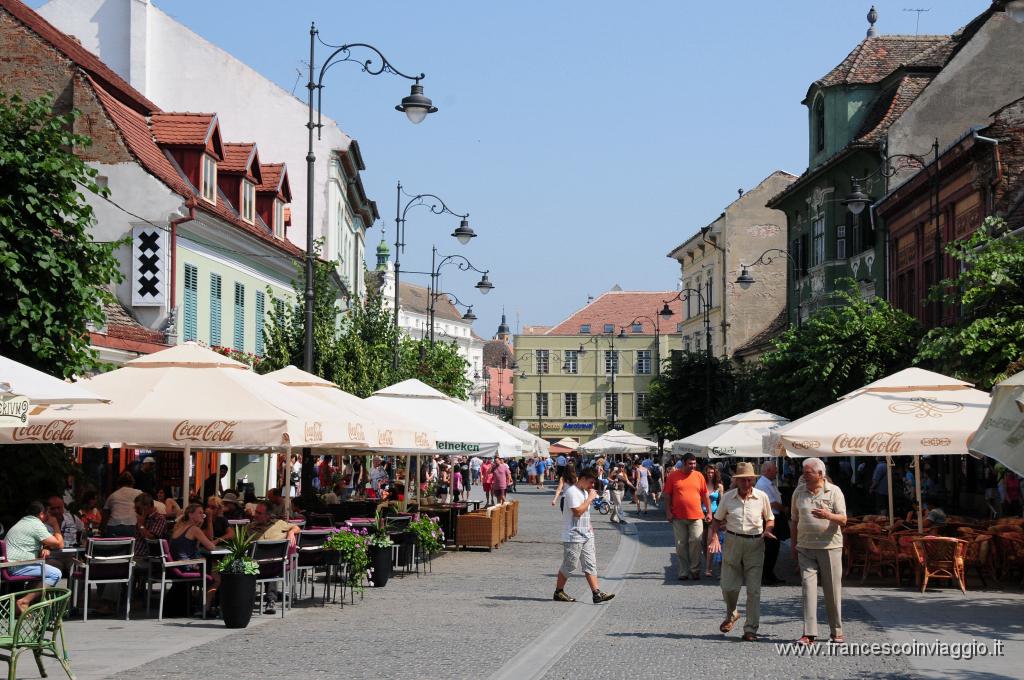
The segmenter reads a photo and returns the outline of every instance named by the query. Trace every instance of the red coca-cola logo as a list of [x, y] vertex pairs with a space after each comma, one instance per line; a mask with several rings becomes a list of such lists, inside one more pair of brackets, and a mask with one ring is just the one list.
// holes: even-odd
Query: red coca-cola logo
[[238, 421], [215, 420], [205, 424], [199, 424], [186, 420], [177, 423], [172, 432], [172, 440], [177, 441], [210, 442], [232, 442]]
[[378, 435], [378, 444], [382, 446], [394, 446], [394, 439], [393, 432], [387, 428], [383, 430], [379, 430]]
[[53, 420], [48, 422], [14, 429], [12, 433], [13, 441], [69, 442], [73, 440], [77, 420]]
[[305, 442], [322, 442], [324, 438], [322, 424], [317, 421], [313, 422], [306, 422], [304, 429]]
[[859, 435], [841, 434], [834, 439], [832, 447], [833, 452], [839, 454], [850, 453], [873, 454], [896, 454], [900, 452], [902, 443], [900, 439], [903, 433], [899, 432], [878, 432], [867, 435]]

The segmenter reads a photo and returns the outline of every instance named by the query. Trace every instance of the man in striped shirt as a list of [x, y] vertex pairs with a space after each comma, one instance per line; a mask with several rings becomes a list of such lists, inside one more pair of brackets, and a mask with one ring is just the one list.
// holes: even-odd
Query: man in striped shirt
[[558, 573], [554, 601], [571, 602], [577, 601], [563, 591], [569, 574], [582, 567], [583, 573], [592, 591], [593, 603], [598, 604], [612, 599], [615, 595], [605, 593], [600, 590], [597, 574], [594, 535], [590, 520], [590, 506], [597, 495], [593, 488], [596, 480], [596, 473], [591, 467], [579, 473], [576, 483], [566, 489], [564, 493], [563, 524], [562, 538], [563, 546], [563, 563]]

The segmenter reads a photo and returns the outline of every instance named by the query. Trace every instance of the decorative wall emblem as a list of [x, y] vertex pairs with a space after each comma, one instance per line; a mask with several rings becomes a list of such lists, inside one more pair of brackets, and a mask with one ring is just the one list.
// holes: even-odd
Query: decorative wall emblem
[[815, 449], [821, 446], [820, 441], [811, 440], [806, 441], [793, 441], [792, 446], [794, 449], [801, 450]]
[[897, 402], [888, 407], [891, 412], [902, 415], [912, 415], [918, 418], [940, 418], [947, 414], [959, 413], [964, 408], [962, 404], [953, 402], [938, 402], [934, 399], [924, 398], [917, 398], [907, 401]]
[[137, 226], [132, 228], [132, 246], [133, 250], [131, 282], [133, 306], [163, 306], [166, 300], [166, 267], [168, 250], [167, 241], [167, 234], [165, 230], [148, 226]]

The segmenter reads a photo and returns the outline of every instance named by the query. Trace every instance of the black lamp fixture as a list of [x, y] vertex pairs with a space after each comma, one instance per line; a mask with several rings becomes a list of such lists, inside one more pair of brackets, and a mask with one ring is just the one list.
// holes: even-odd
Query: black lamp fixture
[[624, 328], [620, 328], [620, 331], [617, 337], [620, 339], [627, 339], [627, 335]]
[[862, 190], [859, 179], [851, 178], [851, 192], [840, 203], [846, 206], [852, 215], [859, 215], [870, 204], [871, 200]]
[[475, 238], [476, 236], [475, 232], [469, 227], [468, 214], [460, 221], [460, 225], [452, 232], [451, 236], [455, 237], [461, 245], [465, 245], [469, 243], [471, 239]]
[[466, 312], [462, 316], [462, 320], [467, 321], [475, 321], [478, 317], [473, 313], [473, 309], [472, 305], [468, 306]]
[[437, 112], [438, 108], [432, 104], [432, 100], [424, 95], [424, 88], [419, 82], [420, 78], [415, 78], [415, 81], [411, 88], [410, 94], [402, 99], [400, 104], [395, 107], [397, 111], [404, 112], [411, 123], [415, 124], [419, 124], [426, 118], [428, 114]]
[[674, 314], [674, 313], [667, 302], [663, 303], [663, 307], [659, 313], [659, 317], [660, 316], [665, 319], [671, 318]]
[[494, 287], [492, 283], [489, 280], [487, 272], [484, 272], [480, 280], [474, 286], [480, 293], [485, 295], [491, 291]]
[[755, 283], [756, 281], [750, 272], [747, 266], [743, 266], [740, 274], [737, 278], [735, 282], [745, 288]]

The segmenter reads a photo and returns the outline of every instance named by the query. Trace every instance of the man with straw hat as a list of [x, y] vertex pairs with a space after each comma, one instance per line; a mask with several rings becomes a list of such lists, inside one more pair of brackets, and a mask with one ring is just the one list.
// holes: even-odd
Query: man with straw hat
[[[732, 478], [735, 486], [722, 496], [712, 522], [708, 553], [722, 553], [721, 587], [726, 607], [726, 617], [720, 626], [721, 633], [729, 633], [740, 617], [737, 607], [740, 589], [745, 585], [747, 590], [746, 617], [743, 641], [756, 641], [760, 612], [760, 592], [765, 550], [765, 539], [774, 539], [772, 532], [774, 521], [769, 499], [764, 492], [753, 487], [758, 476], [751, 463], [739, 462]], [[723, 524], [727, 535], [724, 551], [718, 539], [718, 531]]]

